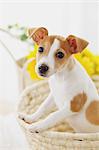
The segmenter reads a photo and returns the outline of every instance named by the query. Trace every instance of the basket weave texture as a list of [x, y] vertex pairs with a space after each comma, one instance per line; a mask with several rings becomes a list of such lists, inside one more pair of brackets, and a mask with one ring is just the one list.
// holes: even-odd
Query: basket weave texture
[[[30, 147], [30, 149], [35, 150], [99, 150], [99, 133], [89, 133], [91, 134], [83, 133], [74, 133], [73, 129], [67, 124], [69, 123], [64, 123], [64, 122], [59, 124], [53, 128], [49, 129], [48, 131], [37, 134], [38, 133], [30, 133], [30, 132], [26, 130], [25, 123], [22, 121], [18, 119], [18, 121], [23, 130], [25, 134]], [[20, 103], [18, 107], [18, 111], [21, 112], [28, 114], [31, 114], [37, 110], [40, 105], [45, 99], [48, 95], [49, 91], [49, 87], [47, 81], [40, 81], [40, 82], [36, 84], [25, 89], [20, 98]], [[99, 85], [96, 83], [99, 83], [98, 81], [99, 77], [95, 76], [94, 75], [93, 79], [96, 85]], [[44, 114], [43, 118], [44, 118], [51, 112], [46, 112], [48, 113]], [[56, 110], [51, 110], [54, 111]]]

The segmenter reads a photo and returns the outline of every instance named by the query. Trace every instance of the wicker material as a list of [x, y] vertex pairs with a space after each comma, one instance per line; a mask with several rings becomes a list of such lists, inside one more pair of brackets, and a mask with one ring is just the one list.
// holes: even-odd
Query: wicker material
[[[88, 134], [74, 133], [73, 129], [67, 124], [65, 123], [64, 122], [58, 125], [53, 128], [49, 129], [48, 131], [37, 134], [35, 133], [30, 133], [30, 132], [26, 130], [24, 121], [18, 120], [23, 130], [24, 131], [30, 147], [30, 149], [35, 150], [99, 150], [99, 133], [92, 133]], [[47, 81], [44, 81], [29, 87], [22, 93], [20, 103], [18, 109], [18, 111], [30, 114], [36, 111], [36, 110], [43, 101], [47, 96], [49, 92], [48, 84]], [[49, 112], [48, 112], [43, 117], [47, 116]], [[96, 82], [96, 78], [94, 77], [95, 82]]]

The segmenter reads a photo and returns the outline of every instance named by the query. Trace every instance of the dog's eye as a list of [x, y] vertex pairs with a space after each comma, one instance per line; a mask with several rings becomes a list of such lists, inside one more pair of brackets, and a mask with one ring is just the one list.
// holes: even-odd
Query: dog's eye
[[39, 47], [38, 50], [38, 52], [43, 53], [44, 49], [43, 47]]
[[60, 51], [56, 53], [56, 57], [60, 58], [61, 60], [64, 56], [64, 53]]

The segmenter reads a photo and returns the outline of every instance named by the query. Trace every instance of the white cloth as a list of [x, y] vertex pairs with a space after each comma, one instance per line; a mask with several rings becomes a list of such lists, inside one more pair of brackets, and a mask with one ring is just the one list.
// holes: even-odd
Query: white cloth
[[14, 114], [7, 114], [9, 115], [1, 116], [0, 117], [0, 150], [29, 150], [27, 142], [23, 133], [16, 119]]

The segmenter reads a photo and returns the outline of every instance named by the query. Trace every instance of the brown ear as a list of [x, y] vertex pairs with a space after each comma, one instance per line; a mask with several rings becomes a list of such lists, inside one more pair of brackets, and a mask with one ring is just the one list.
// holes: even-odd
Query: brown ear
[[44, 37], [48, 35], [48, 30], [46, 28], [42, 27], [38, 28], [30, 28], [28, 31], [29, 37], [32, 37], [33, 41], [37, 43], [35, 44], [38, 44], [39, 46], [40, 42], [44, 39]]
[[68, 44], [69, 50], [70, 53], [73, 54], [81, 52], [87, 47], [88, 43], [88, 42], [73, 35], [71, 35], [67, 37], [66, 40]]

